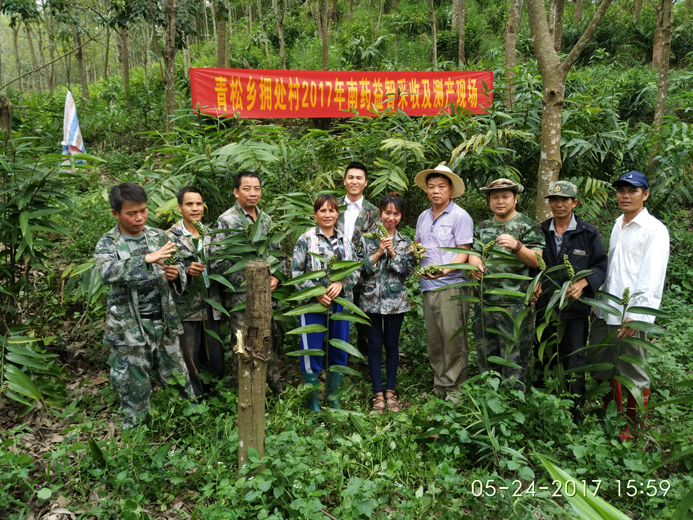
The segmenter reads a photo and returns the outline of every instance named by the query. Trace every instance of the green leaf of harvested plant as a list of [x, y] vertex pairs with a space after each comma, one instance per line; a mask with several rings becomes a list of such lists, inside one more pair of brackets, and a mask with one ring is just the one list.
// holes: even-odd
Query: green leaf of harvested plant
[[5, 377], [9, 385], [9, 389], [20, 394], [38, 401], [42, 399], [42, 394], [36, 385], [21, 369], [14, 365], [9, 364], [5, 366]]
[[285, 299], [288, 301], [308, 299], [309, 298], [323, 295], [326, 291], [326, 288], [321, 286], [315, 286], [300, 291]]
[[363, 355], [353, 346], [351, 344], [339, 339], [333, 338], [328, 342], [333, 346], [346, 352], [349, 354], [354, 356], [360, 359], [365, 359]]
[[327, 311], [326, 307], [319, 303], [310, 303], [283, 313], [284, 316], [293, 316], [311, 313], [323, 313]]
[[285, 355], [294, 357], [307, 356], [324, 356], [324, 351], [320, 349], [302, 349], [300, 350], [292, 351], [285, 354]]
[[226, 316], [230, 316], [229, 314], [223, 306], [217, 301], [211, 298], [203, 298], [203, 300], [215, 309], [221, 312]]
[[339, 313], [334, 313], [330, 315], [330, 319], [336, 320], [347, 321], [369, 325], [371, 324], [369, 320], [353, 313], [341, 312], [337, 312]]
[[323, 332], [327, 331], [326, 327], [320, 324], [310, 324], [308, 325], [302, 326], [287, 332], [287, 334], [298, 335], [306, 333], [310, 333]]
[[332, 301], [346, 308], [367, 319], [368, 317], [361, 309], [352, 302], [341, 297], [335, 297]]
[[577, 300], [586, 304], [611, 315], [617, 316], [621, 317], [621, 312], [617, 309], [613, 307], [602, 301], [582, 296]]
[[490, 356], [487, 358], [488, 362], [517, 369], [521, 369], [523, 367], [521, 367], [515, 363], [508, 361], [501, 357], [497, 356]]
[[325, 277], [326, 275], [324, 271], [320, 270], [315, 270], [317, 271], [312, 271], [301, 275], [297, 277], [290, 279], [283, 283], [286, 285], [294, 285], [305, 281], [314, 280]]
[[339, 373], [356, 376], [358, 377], [362, 377], [362, 374], [356, 370], [347, 366], [336, 365], [332, 365], [329, 367], [329, 371], [335, 373]]

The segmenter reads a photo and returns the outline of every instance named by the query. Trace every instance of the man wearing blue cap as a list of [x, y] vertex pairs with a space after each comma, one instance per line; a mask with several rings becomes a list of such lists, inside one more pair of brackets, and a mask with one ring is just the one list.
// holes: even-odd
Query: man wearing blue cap
[[[636, 171], [629, 171], [614, 182], [618, 204], [623, 213], [616, 221], [610, 238], [609, 261], [606, 281], [601, 289], [621, 300], [627, 307], [645, 307], [657, 310], [660, 306], [669, 254], [669, 234], [665, 226], [648, 212], [644, 205], [649, 196], [649, 182], [645, 175]], [[613, 315], [597, 308], [590, 336], [590, 344], [598, 347], [590, 363], [610, 363], [614, 368], [592, 372], [592, 376], [599, 381], [610, 380], [612, 390], [604, 401], [605, 406], [616, 398], [618, 411], [622, 408], [620, 383], [613, 377], [622, 376], [629, 379], [642, 394], [644, 406], [649, 402], [650, 381], [646, 369], [647, 351], [637, 343], [646, 339], [645, 333], [627, 326], [629, 321], [654, 323], [654, 316], [629, 312], [623, 314], [624, 308], [609, 298], [602, 301], [617, 311]], [[621, 434], [621, 440], [632, 438], [631, 429], [636, 426], [637, 402], [635, 397], [629, 390], [627, 402], [627, 427]], [[637, 363], [624, 361], [625, 356], [636, 357], [643, 361]]]
[[[578, 300], [581, 296], [592, 298], [605, 281], [608, 263], [608, 257], [603, 245], [597, 228], [577, 217], [573, 210], [578, 206], [577, 187], [568, 181], [551, 182], [546, 197], [553, 216], [540, 224], [546, 240], [543, 257], [547, 268], [563, 265], [566, 257], [576, 274], [587, 271], [588, 275], [574, 281], [565, 268], [551, 273], [548, 280], [539, 285], [536, 292], [539, 297], [536, 308], [539, 312], [538, 325], [554, 313], [546, 311], [554, 293], [569, 283], [565, 299], [566, 305], [559, 309], [558, 301], [551, 307], [561, 322], [557, 327], [550, 325], [542, 330], [536, 356], [539, 363], [551, 368], [555, 367], [560, 359], [563, 370], [575, 369], [585, 364], [585, 347], [588, 335], [591, 306]], [[585, 379], [584, 372], [571, 373], [570, 393], [574, 395], [573, 417], [576, 422], [581, 421], [578, 406], [585, 391]], [[548, 360], [546, 345], [555, 343], [554, 355]]]

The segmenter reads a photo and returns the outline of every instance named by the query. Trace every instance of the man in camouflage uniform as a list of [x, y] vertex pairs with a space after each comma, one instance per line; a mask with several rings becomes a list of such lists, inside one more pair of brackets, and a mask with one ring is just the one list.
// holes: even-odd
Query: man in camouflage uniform
[[[368, 184], [368, 169], [362, 162], [354, 161], [345, 167], [344, 183], [347, 193], [344, 198], [339, 201], [340, 208], [346, 206], [345, 210], [339, 213], [336, 229], [345, 235], [346, 239], [351, 243], [354, 252], [358, 251], [362, 234], [370, 231], [380, 217], [378, 208], [366, 200], [363, 195], [364, 191]], [[356, 323], [357, 337], [357, 348], [366, 358], [368, 353], [368, 325]], [[353, 289], [353, 303], [359, 307], [362, 285], [359, 279]]]
[[[233, 311], [234, 308], [245, 302], [246, 295], [245, 280], [245, 273], [244, 269], [231, 273], [225, 273], [237, 262], [232, 259], [219, 257], [225, 255], [226, 246], [218, 243], [231, 237], [236, 233], [244, 233], [257, 222], [262, 226], [262, 233], [267, 236], [273, 225], [271, 217], [258, 207], [262, 194], [260, 177], [257, 173], [249, 171], [240, 171], [235, 178], [233, 193], [237, 200], [234, 206], [221, 215], [217, 222], [217, 228], [226, 231], [214, 234], [209, 255], [216, 258], [210, 262], [212, 271], [222, 275], [233, 285], [234, 291], [225, 290], [222, 296], [224, 306], [230, 314], [230, 327], [233, 336], [236, 331], [244, 328], [244, 310]], [[276, 392], [281, 392], [280, 368], [277, 350], [282, 342], [273, 333], [267, 372], [267, 383]], [[238, 367], [236, 355], [233, 359], [233, 380], [237, 379]], [[271, 290], [274, 291], [279, 285], [279, 279], [271, 275]], [[281, 252], [280, 243], [272, 243], [270, 249]], [[277, 268], [282, 269], [286, 266], [282, 261]], [[229, 253], [233, 255], [233, 246], [228, 246]]]
[[167, 266], [164, 261], [175, 254], [175, 248], [163, 231], [146, 226], [148, 215], [146, 194], [142, 187], [133, 183], [122, 183], [111, 188], [109, 195], [111, 210], [118, 223], [98, 241], [95, 251], [96, 268], [103, 283], [110, 286], [108, 299], [104, 343], [110, 347], [111, 353], [108, 361], [112, 384], [119, 393], [123, 409], [130, 418], [124, 422], [126, 427], [145, 419], [149, 413], [151, 388], [149, 377], [153, 370], [163, 386], [175, 375], [184, 381], [182, 389], [189, 395], [193, 395], [186, 366], [180, 351], [178, 336], [183, 332], [172, 295], [172, 290], [180, 295], [185, 287], [186, 277], [183, 262], [177, 261]]
[[197, 187], [186, 186], [177, 193], [178, 205], [182, 218], [167, 231], [168, 238], [175, 244], [191, 282], [182, 295], [176, 298], [177, 311], [182, 321], [184, 333], [180, 338], [181, 349], [190, 375], [190, 379], [196, 396], [202, 395], [206, 389], [199, 376], [198, 367], [200, 362], [214, 379], [221, 379], [224, 375], [224, 357], [223, 346], [220, 340], [220, 321], [223, 314], [202, 299], [211, 298], [220, 303], [219, 287], [217, 283], [209, 278], [205, 264], [211, 237], [201, 223], [204, 212], [204, 203], [201, 192]]
[[[473, 330], [477, 344], [478, 365], [480, 372], [495, 370], [506, 380], [513, 376], [516, 381], [515, 386], [520, 389], [526, 384], [527, 370], [532, 355], [533, 327], [531, 312], [524, 300], [530, 278], [530, 268], [538, 268], [537, 254], [542, 257], [545, 243], [544, 236], [538, 224], [528, 217], [516, 211], [518, 195], [524, 187], [508, 179], [501, 178], [479, 190], [488, 195], [490, 209], [494, 214], [494, 218], [481, 222], [475, 229], [473, 250], [483, 256], [469, 255], [469, 263], [479, 269], [471, 274], [482, 282], [483, 300], [475, 305]], [[488, 362], [492, 355], [519, 366], [519, 368]], [[500, 307], [504, 310], [482, 312], [482, 307]], [[522, 316], [518, 331], [515, 335], [515, 322]], [[503, 333], [501, 336], [488, 330], [495, 329]], [[495, 275], [508, 276], [495, 279]], [[508, 263], [499, 263], [505, 258]], [[509, 252], [514, 258], [507, 258]]]

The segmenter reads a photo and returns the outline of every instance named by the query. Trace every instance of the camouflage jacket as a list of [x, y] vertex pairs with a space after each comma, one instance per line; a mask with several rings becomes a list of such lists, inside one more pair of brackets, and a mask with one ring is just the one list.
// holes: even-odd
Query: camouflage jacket
[[[495, 239], [502, 234], [508, 234], [520, 241], [529, 249], [543, 251], [545, 244], [545, 237], [538, 223], [519, 212], [515, 217], [506, 222], [498, 222], [493, 218], [482, 222], [475, 228], [473, 250], [481, 253], [485, 244]], [[484, 278], [484, 303], [505, 306], [520, 303], [524, 301], [523, 297], [500, 294], [492, 294], [500, 290], [527, 292], [529, 281], [500, 278]], [[515, 274], [530, 276], [534, 274], [529, 266], [522, 263], [516, 258], [512, 260], [506, 260], [493, 253], [499, 251], [510, 253], [507, 248], [501, 248], [495, 245], [490, 249], [487, 257], [485, 274]]]
[[[325, 269], [325, 264], [308, 253], [313, 253], [322, 256], [328, 262], [334, 254], [330, 241], [325, 235], [319, 226], [315, 226], [304, 233], [299, 238], [294, 249], [291, 267], [291, 277], [294, 278], [306, 273], [317, 270]], [[356, 260], [352, 247], [341, 232], [335, 229], [339, 242], [339, 248], [341, 260]], [[344, 290], [340, 296], [353, 302], [353, 287], [358, 277], [358, 271], [340, 280]], [[327, 287], [327, 276], [314, 280], [308, 280], [295, 285], [297, 290], [303, 290], [311, 287], [320, 286]], [[304, 303], [310, 301], [305, 299]]]
[[[229, 232], [216, 233], [212, 235], [212, 242], [210, 246], [210, 257], [223, 252], [224, 247], [217, 243], [229, 237], [235, 232], [245, 233], [248, 226], [254, 225], [253, 219], [249, 216], [237, 201], [233, 206], [219, 217], [217, 223], [217, 229], [227, 229]], [[210, 261], [211, 271], [222, 275], [233, 285], [235, 292], [231, 292], [227, 288], [223, 293], [223, 301], [225, 308], [229, 310], [239, 304], [245, 301], [245, 271], [241, 270], [229, 274], [225, 274], [236, 262], [236, 260], [218, 258]], [[257, 208], [257, 219], [262, 225], [262, 233], [267, 235], [273, 224], [272, 220], [268, 214]], [[272, 250], [281, 251], [280, 244], [276, 243], [270, 245]]]
[[[355, 222], [354, 231], [351, 243], [353, 250], [356, 251], [360, 245], [361, 235], [370, 231], [379, 219], [379, 209], [369, 202], [364, 198], [361, 210]], [[344, 234], [344, 211], [340, 211], [337, 223], [335, 227], [339, 231]], [[340, 208], [347, 205], [348, 203], [346, 196], [339, 200], [339, 204]]]
[[[177, 312], [182, 321], [201, 321], [207, 319], [203, 299], [204, 295], [202, 287], [203, 277], [189, 277], [187, 290], [180, 296], [175, 297]], [[184, 264], [186, 270], [194, 262], [201, 262], [191, 236], [185, 229], [182, 218], [166, 232], [169, 238], [176, 246], [177, 252]], [[207, 292], [209, 297], [220, 303], [219, 285], [213, 280], [209, 280], [210, 286]], [[204, 239], [205, 248], [208, 250], [213, 235], [206, 235]], [[222, 313], [216, 309], [213, 309], [214, 320], [222, 319]], [[211, 274], [208, 266], [207, 273]]]
[[396, 231], [393, 239], [393, 243], [396, 255], [393, 260], [387, 251], [374, 265], [371, 260], [372, 255], [378, 251], [380, 239], [361, 238], [361, 246], [357, 259], [364, 262], [361, 271], [362, 290], [359, 304], [364, 312], [383, 314], [397, 314], [405, 312], [411, 308], [407, 296], [405, 283], [412, 275], [416, 267], [416, 260], [411, 251], [411, 241]]
[[[119, 345], [141, 345], [145, 343], [144, 332], [138, 309], [137, 282], [152, 276], [156, 277], [161, 295], [161, 311], [164, 316], [169, 334], [180, 335], [184, 332], [176, 309], [173, 293], [181, 295], [186, 288], [187, 282], [184, 265], [179, 258], [175, 263], [179, 269], [179, 278], [173, 282], [169, 282], [165, 279], [162, 267], [158, 264], [146, 264], [144, 256], [131, 257], [129, 246], [116, 225], [98, 241], [95, 251], [95, 265], [101, 281], [110, 287], [107, 303], [106, 326], [104, 343], [110, 346]], [[155, 252], [165, 245], [168, 239], [165, 232], [145, 225], [144, 231], [149, 251]]]

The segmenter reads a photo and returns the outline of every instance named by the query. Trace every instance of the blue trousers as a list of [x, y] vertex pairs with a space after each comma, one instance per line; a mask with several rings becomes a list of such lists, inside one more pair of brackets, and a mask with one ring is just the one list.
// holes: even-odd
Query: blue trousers
[[405, 313], [386, 315], [371, 313], [367, 313], [372, 325], [368, 329], [368, 363], [374, 392], [379, 393], [383, 391], [381, 370], [383, 345], [385, 346], [386, 374], [386, 390], [394, 390], [399, 357], [398, 345], [400, 332]]
[[[338, 339], [348, 342], [349, 338], [350, 322], [341, 320], [330, 320], [329, 329], [329, 339]], [[301, 349], [323, 349], [324, 332], [302, 333], [300, 341]], [[300, 360], [302, 373], [318, 373], [322, 370], [323, 364], [323, 356], [301, 356]], [[329, 365], [338, 365], [345, 366], [347, 363], [347, 352], [329, 345], [328, 351]], [[327, 315], [322, 313], [308, 313], [300, 316], [301, 326], [315, 324], [320, 324], [327, 327]], [[342, 306], [338, 304], [332, 304], [331, 313], [342, 312]]]

